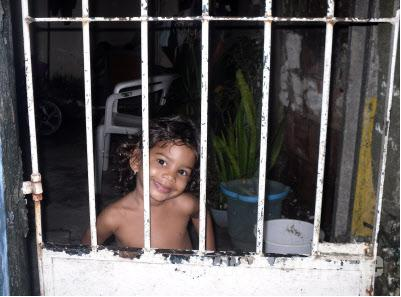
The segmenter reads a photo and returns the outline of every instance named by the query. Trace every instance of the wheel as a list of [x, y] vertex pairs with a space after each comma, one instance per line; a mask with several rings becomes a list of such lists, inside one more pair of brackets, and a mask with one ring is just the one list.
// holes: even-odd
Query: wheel
[[62, 121], [62, 114], [60, 108], [54, 103], [50, 101], [46, 100], [41, 100], [38, 106], [36, 118], [38, 124], [39, 134], [47, 136], [52, 134], [56, 132], [60, 128]]

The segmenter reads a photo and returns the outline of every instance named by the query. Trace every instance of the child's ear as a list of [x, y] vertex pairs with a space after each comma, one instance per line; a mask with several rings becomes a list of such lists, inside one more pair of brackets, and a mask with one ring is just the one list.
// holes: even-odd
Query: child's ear
[[141, 162], [141, 150], [137, 149], [136, 148], [133, 152], [131, 157], [129, 161], [131, 170], [135, 173], [136, 173], [140, 170]]

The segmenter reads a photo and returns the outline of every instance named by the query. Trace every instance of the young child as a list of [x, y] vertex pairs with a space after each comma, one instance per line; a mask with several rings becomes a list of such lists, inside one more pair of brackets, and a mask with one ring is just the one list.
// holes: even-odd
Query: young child
[[[187, 226], [191, 220], [197, 232], [199, 227], [199, 201], [191, 192], [199, 178], [199, 144], [197, 130], [192, 122], [177, 116], [170, 118], [161, 118], [156, 121], [150, 122], [149, 129], [149, 182], [151, 225], [151, 248], [192, 250], [192, 248]], [[113, 234], [120, 247], [135, 247], [140, 248], [144, 246], [144, 207], [142, 157], [142, 139], [139, 134], [135, 143], [122, 145], [118, 154], [122, 157], [120, 174], [120, 178], [125, 175], [125, 186], [131, 185], [136, 181], [135, 189], [104, 209], [97, 218], [96, 226], [98, 243], [102, 243]], [[207, 214], [206, 229], [206, 249], [211, 251], [215, 249], [212, 221], [209, 214]], [[90, 230], [87, 230], [82, 239], [83, 244], [90, 245]]]

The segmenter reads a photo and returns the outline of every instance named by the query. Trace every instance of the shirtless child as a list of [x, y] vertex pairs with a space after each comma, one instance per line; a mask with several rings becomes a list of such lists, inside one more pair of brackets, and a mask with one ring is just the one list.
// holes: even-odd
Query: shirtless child
[[[178, 117], [162, 118], [149, 124], [149, 183], [151, 223], [151, 248], [192, 250], [190, 238], [187, 230], [188, 224], [191, 220], [197, 232], [199, 227], [199, 200], [189, 192], [194, 186], [198, 177], [199, 158], [198, 136], [197, 131], [192, 122]], [[125, 186], [136, 182], [135, 189], [104, 209], [97, 218], [96, 224], [98, 244], [102, 243], [113, 234], [116, 238], [117, 244], [122, 247], [135, 247], [140, 248], [144, 246], [144, 209], [141, 137], [137, 137], [136, 143], [126, 144], [121, 147], [119, 153], [122, 158], [122, 170], [120, 176], [126, 175]], [[212, 222], [209, 214], [207, 214], [206, 229], [206, 249], [211, 251], [215, 248]], [[81, 240], [83, 244], [90, 245], [90, 230], [88, 229]]]

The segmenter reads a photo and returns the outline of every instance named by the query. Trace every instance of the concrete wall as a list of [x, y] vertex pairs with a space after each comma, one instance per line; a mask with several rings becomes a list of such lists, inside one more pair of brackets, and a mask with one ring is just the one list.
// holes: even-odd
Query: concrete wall
[[[399, 71], [400, 67], [400, 49], [398, 40], [398, 48], [395, 78], [394, 93], [391, 114], [388, 149], [388, 155], [384, 188], [381, 224], [379, 234], [379, 241], [378, 256], [383, 259], [382, 266], [379, 270], [380, 273], [376, 279], [375, 288], [375, 294], [380, 295], [389, 295], [400, 296], [400, 75]], [[389, 48], [389, 28], [388, 27], [379, 27], [379, 35], [385, 37], [380, 41], [379, 48], [380, 52], [379, 59], [379, 77], [382, 79], [387, 76], [388, 69], [386, 63], [389, 57], [388, 52], [383, 49]], [[388, 16], [393, 14], [395, 10], [400, 8], [399, 1], [383, 1], [380, 1], [380, 15]], [[381, 84], [379, 90], [380, 95], [383, 96], [386, 92], [387, 84]], [[375, 125], [376, 132], [382, 134], [384, 129], [381, 125]]]
[[[351, 220], [355, 186], [350, 185], [347, 197], [339, 195], [334, 192], [341, 180], [340, 172], [341, 166], [347, 166], [351, 168], [349, 180], [355, 182], [361, 138], [361, 118], [364, 104], [371, 98], [377, 98], [378, 105], [372, 137], [371, 150], [371, 168], [364, 168], [373, 172], [372, 185], [375, 194], [378, 190], [377, 182], [381, 147], [381, 139], [385, 130], [383, 123], [387, 85], [389, 42], [390, 37], [389, 24], [370, 27], [357, 45], [356, 33], [347, 40], [347, 34], [341, 36], [340, 27], [336, 27], [334, 43], [331, 96], [326, 169], [323, 202], [322, 227], [332, 228], [330, 218], [333, 214], [337, 199], [346, 199], [350, 209], [346, 209], [341, 218], [336, 212], [338, 224], [350, 229], [347, 220]], [[303, 204], [313, 205], [317, 163], [317, 144], [319, 133], [322, 66], [322, 52], [324, 44], [324, 29], [319, 35], [319, 29], [314, 27], [301, 30], [286, 27], [276, 31], [275, 53], [277, 61], [275, 71], [276, 82], [275, 95], [287, 109], [289, 124], [286, 137], [285, 149], [287, 154], [287, 166], [285, 172], [290, 184]], [[378, 267], [379, 273], [376, 282], [376, 294], [392, 294], [399, 295], [399, 237], [400, 231], [399, 188], [400, 172], [399, 149], [400, 144], [399, 135], [399, 62], [397, 62], [394, 93], [384, 191], [378, 255], [383, 259], [383, 268]], [[373, 1], [353, 1], [342, 7], [341, 1], [335, 1], [345, 11], [353, 11], [352, 6], [358, 7], [354, 12], [359, 17], [363, 10], [367, 16], [388, 17], [395, 15], [395, 11], [399, 5], [399, 1]], [[314, 1], [297, 2], [283, 1], [278, 7], [280, 15], [305, 16], [309, 13], [304, 8]], [[353, 160], [340, 153], [342, 145], [351, 139], [345, 136], [344, 132], [356, 133], [356, 142], [347, 150], [353, 150]], [[344, 121], [357, 123], [354, 131], [345, 131]], [[350, 240], [350, 233], [348, 229], [348, 236], [332, 236], [332, 240], [346, 242]], [[351, 104], [356, 108], [352, 116], [346, 116], [345, 111]], [[350, 94], [352, 87], [360, 87], [358, 91]]]
[[[321, 24], [310, 26], [287, 26], [279, 27], [274, 31], [273, 66], [274, 75], [272, 79], [274, 86], [274, 98], [278, 99], [279, 105], [275, 112], [283, 110], [286, 116], [287, 127], [282, 155], [283, 165], [280, 169], [279, 178], [291, 186], [299, 203], [312, 214], [315, 202], [315, 193], [317, 173], [318, 149], [320, 126], [320, 122], [325, 34], [325, 27]], [[326, 153], [327, 159], [325, 173], [324, 196], [322, 214], [322, 227], [327, 235], [330, 236], [332, 207], [334, 200], [338, 158], [338, 149], [341, 145], [342, 127], [343, 119], [344, 92], [347, 82], [345, 72], [347, 66], [344, 62], [347, 52], [345, 44], [347, 40], [347, 31], [337, 29], [333, 41], [333, 52], [331, 81], [330, 112]], [[321, 15], [325, 11], [313, 11], [309, 12], [295, 9], [294, 6], [308, 6], [312, 1], [305, 3], [298, 2], [283, 4], [282, 3], [278, 15], [295, 16]]]

